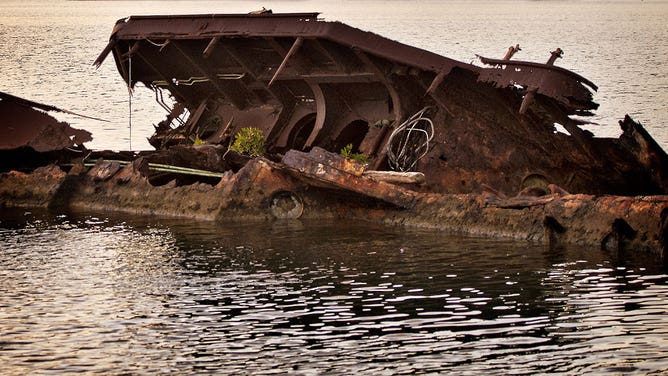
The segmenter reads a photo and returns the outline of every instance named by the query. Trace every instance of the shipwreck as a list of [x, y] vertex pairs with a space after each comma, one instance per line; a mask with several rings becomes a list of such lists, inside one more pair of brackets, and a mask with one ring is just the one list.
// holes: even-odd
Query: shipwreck
[[[554, 65], [564, 52], [557, 48], [542, 63], [514, 60], [515, 45], [500, 59], [481, 57], [479, 66], [461, 62], [345, 25], [320, 19], [317, 13], [265, 13], [170, 16], [133, 16], [117, 21], [108, 44], [95, 61], [99, 67], [111, 54], [121, 77], [131, 89], [139, 83], [152, 90], [167, 115], [149, 140], [156, 150], [137, 153], [86, 150], [84, 134], [68, 137], [69, 143], [52, 142], [52, 147], [33, 147], [43, 128], [34, 126], [35, 119], [6, 110], [21, 107], [25, 112], [55, 109], [5, 94], [0, 95], [4, 137], [1, 143], [0, 205], [101, 209], [216, 220], [243, 218], [343, 217], [441, 229], [460, 233], [541, 241], [552, 246], [570, 243], [600, 246], [605, 249], [648, 251], [663, 257], [668, 247], [668, 156], [641, 125], [627, 116], [619, 122], [623, 132], [619, 138], [599, 138], [581, 127], [599, 106], [593, 100], [596, 85], [580, 75]], [[231, 147], [245, 129], [254, 129], [261, 135], [262, 151], [253, 156]], [[362, 155], [362, 163], [349, 158]]]

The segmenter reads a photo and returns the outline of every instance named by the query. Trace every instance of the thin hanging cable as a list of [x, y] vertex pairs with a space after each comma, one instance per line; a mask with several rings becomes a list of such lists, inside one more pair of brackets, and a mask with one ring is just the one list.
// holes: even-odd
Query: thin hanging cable
[[129, 106], [129, 148], [132, 152], [132, 86], [132, 66], [131, 49], [129, 49], [128, 66], [128, 90], [129, 98], [128, 102]]

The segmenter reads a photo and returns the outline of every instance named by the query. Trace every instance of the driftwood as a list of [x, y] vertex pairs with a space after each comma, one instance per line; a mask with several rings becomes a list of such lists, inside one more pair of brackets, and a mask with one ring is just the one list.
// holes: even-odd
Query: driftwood
[[377, 181], [381, 181], [394, 184], [423, 184], [426, 180], [425, 175], [420, 172], [407, 172], [385, 171], [377, 171], [364, 171], [363, 176], [369, 177]]
[[282, 163], [286, 166], [288, 172], [297, 178], [317, 187], [332, 188], [357, 193], [369, 197], [381, 200], [401, 208], [409, 208], [413, 206], [417, 195], [414, 191], [392, 184], [375, 180], [361, 173], [357, 176], [356, 172], [360, 170], [353, 167], [360, 164], [354, 161], [318, 147], [314, 147], [309, 153], [292, 150], [288, 151], [282, 159]]

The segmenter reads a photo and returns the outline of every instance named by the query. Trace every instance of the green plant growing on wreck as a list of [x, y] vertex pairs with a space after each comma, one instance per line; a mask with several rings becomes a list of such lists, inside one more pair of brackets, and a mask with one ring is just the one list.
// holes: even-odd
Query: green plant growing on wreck
[[200, 146], [206, 144], [206, 141], [203, 140], [198, 137], [200, 136], [195, 136], [194, 140], [193, 141], [193, 145], [196, 146]]
[[340, 150], [340, 155], [346, 158], [352, 159], [360, 163], [364, 164], [368, 163], [369, 159], [370, 158], [366, 155], [362, 153], [353, 153], [352, 151], [353, 145], [349, 144]]
[[241, 129], [235, 136], [234, 142], [232, 144], [228, 149], [238, 153], [255, 157], [264, 155], [265, 151], [265, 137], [260, 129], [252, 127], [247, 127]]

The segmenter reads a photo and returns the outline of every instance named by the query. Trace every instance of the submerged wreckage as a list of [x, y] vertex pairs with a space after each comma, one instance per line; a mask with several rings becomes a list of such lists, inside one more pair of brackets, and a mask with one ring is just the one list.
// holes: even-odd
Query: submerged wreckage
[[[129, 88], [141, 83], [152, 90], [168, 113], [150, 140], [156, 151], [138, 153], [90, 151], [78, 146], [79, 155], [55, 141], [51, 150], [36, 147], [10, 131], [0, 144], [4, 172], [0, 177], [0, 206], [35, 205], [70, 208], [91, 208], [219, 220], [227, 218], [257, 218], [342, 217], [437, 228], [462, 233], [542, 241], [554, 246], [563, 243], [595, 245], [608, 249], [648, 250], [663, 257], [668, 247], [668, 156], [643, 128], [627, 116], [620, 124], [624, 133], [617, 139], [597, 138], [580, 127], [598, 106], [592, 99], [597, 86], [580, 75], [554, 65], [562, 50], [556, 49], [545, 63], [512, 60], [513, 46], [503, 59], [480, 58], [482, 66], [460, 62], [339, 23], [320, 20], [317, 13], [281, 14], [265, 13], [243, 15], [135, 16], [117, 21], [107, 46], [94, 63], [99, 65], [111, 54]], [[245, 128], [260, 130], [264, 155], [252, 157], [228, 147]], [[32, 120], [13, 115], [7, 120], [7, 106], [47, 110], [40, 105], [3, 94], [0, 105], [5, 121], [21, 130]], [[366, 158], [364, 164], [339, 155], [342, 151]], [[66, 146], [81, 145], [79, 137]]]

